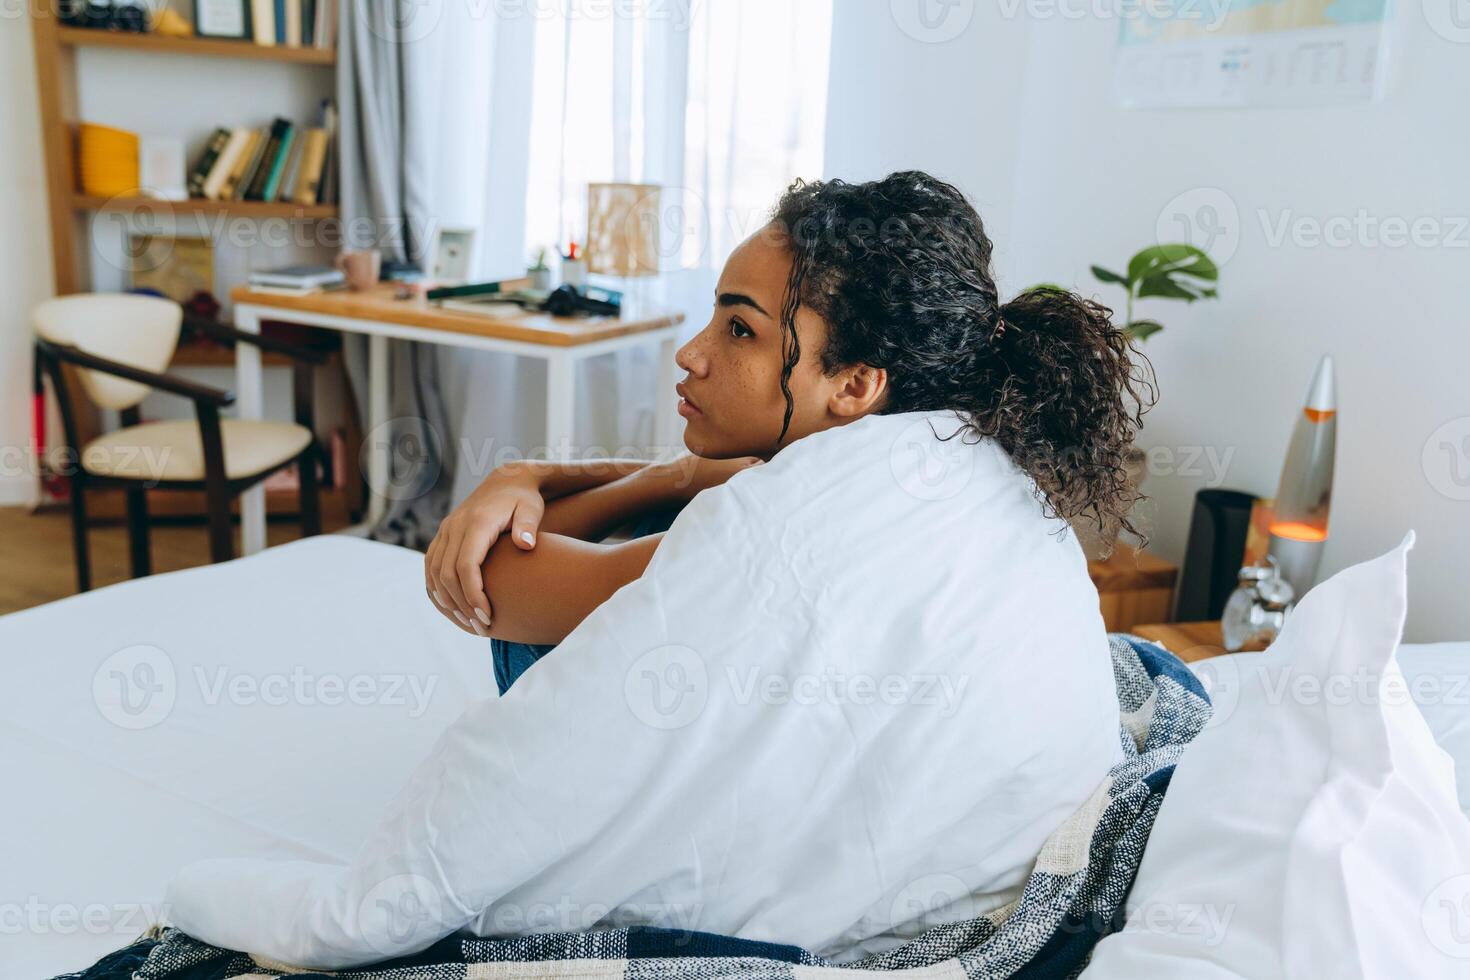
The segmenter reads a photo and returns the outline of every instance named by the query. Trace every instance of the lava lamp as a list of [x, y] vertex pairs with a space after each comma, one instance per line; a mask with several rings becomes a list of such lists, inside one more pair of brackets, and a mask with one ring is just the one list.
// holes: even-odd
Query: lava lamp
[[1298, 597], [1303, 596], [1315, 582], [1322, 550], [1328, 535], [1328, 520], [1335, 459], [1336, 425], [1336, 390], [1333, 362], [1330, 355], [1324, 355], [1319, 362], [1302, 411], [1295, 424], [1271, 513], [1268, 553], [1276, 559], [1283, 577], [1290, 583]]

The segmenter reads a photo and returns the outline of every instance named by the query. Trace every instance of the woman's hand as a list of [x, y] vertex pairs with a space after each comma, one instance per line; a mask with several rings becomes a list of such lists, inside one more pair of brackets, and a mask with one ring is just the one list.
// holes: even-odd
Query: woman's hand
[[533, 550], [545, 507], [540, 477], [529, 468], [513, 463], [497, 468], [467, 499], [443, 520], [424, 557], [426, 587], [435, 604], [467, 631], [485, 637], [494, 614], [481, 574], [481, 566], [500, 535], [507, 531], [518, 549]]

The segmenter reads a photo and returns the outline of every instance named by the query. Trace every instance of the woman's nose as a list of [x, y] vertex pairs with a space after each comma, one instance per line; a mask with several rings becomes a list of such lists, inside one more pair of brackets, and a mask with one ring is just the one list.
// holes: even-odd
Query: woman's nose
[[707, 359], [702, 353], [699, 343], [701, 335], [696, 335], [680, 348], [676, 354], [676, 365], [694, 377], [702, 377], [707, 372]]

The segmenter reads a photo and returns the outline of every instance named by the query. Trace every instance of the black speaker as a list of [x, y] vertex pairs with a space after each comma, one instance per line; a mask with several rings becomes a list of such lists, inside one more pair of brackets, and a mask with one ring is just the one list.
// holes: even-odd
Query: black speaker
[[1252, 507], [1257, 498], [1249, 493], [1225, 489], [1204, 489], [1197, 492], [1190, 527], [1186, 551], [1176, 590], [1173, 620], [1183, 622], [1219, 619], [1229, 595], [1237, 584], [1239, 570], [1242, 566]]

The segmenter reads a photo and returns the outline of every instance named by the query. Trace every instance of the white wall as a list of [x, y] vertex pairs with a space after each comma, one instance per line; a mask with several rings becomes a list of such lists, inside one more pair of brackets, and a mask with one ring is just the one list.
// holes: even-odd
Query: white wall
[[[1436, 36], [1414, 2], [1397, 4], [1390, 83], [1382, 104], [1289, 110], [1120, 110], [1108, 98], [1118, 23], [1104, 19], [1032, 18], [978, 9], [960, 37], [941, 43], [916, 43], [877, 2], [840, 6], [834, 40], [828, 174], [865, 179], [898, 167], [932, 168], [970, 193], [997, 240], [997, 265], [1006, 293], [1044, 279], [1069, 283], [1106, 299], [1117, 296], [1090, 279], [1091, 262], [1117, 267], [1155, 237], [1160, 217], [1180, 194], [1223, 206], [1240, 242], [1222, 270], [1221, 301], [1190, 306], [1163, 302], [1140, 308], [1169, 326], [1146, 347], [1160, 378], [1160, 402], [1148, 418], [1140, 444], [1172, 454], [1178, 471], [1191, 453], [1208, 453], [1184, 473], [1158, 468], [1146, 480], [1153, 550], [1176, 561], [1182, 557], [1194, 492], [1207, 484], [1272, 495], [1293, 420], [1318, 356], [1330, 350], [1336, 357], [1341, 406], [1334, 510], [1321, 576], [1391, 548], [1411, 526], [1419, 535], [1410, 559], [1409, 641], [1470, 638], [1470, 607], [1462, 599], [1470, 572], [1470, 500], [1470, 444], [1470, 233], [1456, 221], [1470, 216], [1470, 129], [1463, 124], [1465, 91], [1470, 90], [1470, 47]], [[1361, 209], [1376, 220], [1435, 218], [1441, 245], [1391, 248], [1372, 238], [1343, 247], [1270, 242], [1279, 224], [1355, 217]]]
[[43, 163], [40, 146], [33, 54], [28, 20], [17, 17], [0, 17], [0, 131], [5, 151], [0, 153], [0, 214], [6, 217], [0, 228], [0, 506], [31, 502], [36, 489], [28, 458], [31, 435], [31, 377], [30, 328], [26, 310], [52, 293], [50, 242]]

